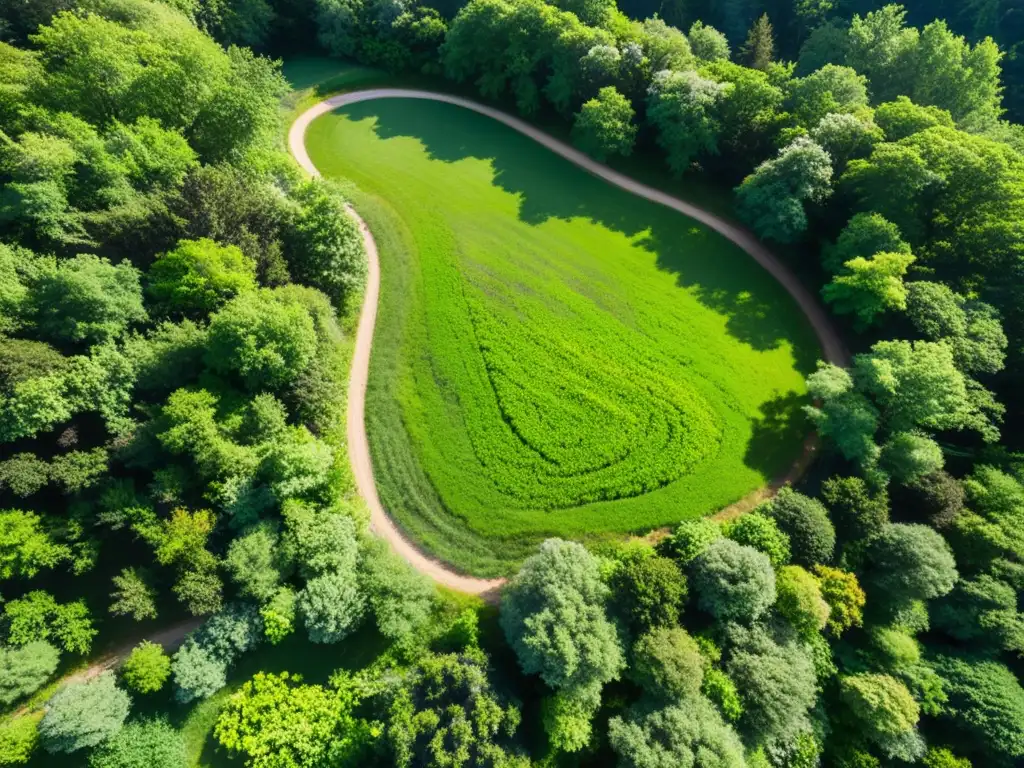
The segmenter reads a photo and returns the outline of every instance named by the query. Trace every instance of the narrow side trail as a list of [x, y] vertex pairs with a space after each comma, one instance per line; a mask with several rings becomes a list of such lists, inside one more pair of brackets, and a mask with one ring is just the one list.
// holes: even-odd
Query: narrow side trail
[[[823, 308], [793, 273], [747, 230], [712, 213], [633, 179], [598, 162], [576, 149], [522, 120], [496, 109], [454, 95], [413, 89], [381, 88], [339, 94], [315, 105], [298, 117], [289, 130], [288, 143], [290, 152], [302, 168], [312, 176], [320, 175], [306, 151], [304, 135], [314, 119], [341, 107], [358, 102], [387, 98], [421, 99], [449, 103], [487, 116], [516, 130], [597, 177], [638, 196], [677, 211], [700, 222], [740, 247], [780, 283], [796, 302], [814, 329], [826, 360], [842, 366], [848, 365], [848, 354]], [[371, 529], [414, 567], [445, 587], [494, 599], [505, 580], [476, 578], [460, 575], [427, 555], [400, 531], [384, 510], [376, 489], [365, 426], [364, 411], [370, 354], [376, 318], [380, 284], [380, 267], [376, 245], [368, 227], [350, 205], [348, 210], [358, 223], [365, 243], [369, 264], [367, 286], [359, 320], [348, 392], [347, 429], [349, 457], [358, 492], [368, 504], [371, 514]], [[804, 445], [804, 454], [788, 474], [727, 509], [741, 511], [747, 500], [763, 500], [786, 482], [795, 480], [814, 452], [815, 442], [810, 438]]]

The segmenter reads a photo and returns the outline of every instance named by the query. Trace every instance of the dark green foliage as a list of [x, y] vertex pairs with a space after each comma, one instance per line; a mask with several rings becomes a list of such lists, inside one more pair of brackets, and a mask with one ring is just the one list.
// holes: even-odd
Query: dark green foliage
[[394, 640], [416, 637], [418, 632], [429, 623], [436, 589], [424, 576], [418, 573], [396, 555], [381, 541], [374, 538], [364, 543], [359, 566], [360, 585], [365, 593], [378, 630], [384, 637]]
[[613, 717], [609, 724], [609, 740], [619, 759], [618, 765], [624, 768], [656, 768], [669, 765], [718, 766], [722, 768], [742, 768], [745, 764], [742, 744], [734, 731], [722, 721], [719, 715], [704, 697], [696, 697], [681, 705], [673, 705], [647, 713], [639, 711], [630, 715], [628, 719]]
[[822, 488], [822, 498], [828, 506], [837, 532], [843, 540], [847, 541], [867, 538], [889, 523], [889, 507], [888, 496], [884, 491], [873, 493], [864, 480], [858, 477], [832, 477], [825, 481]]
[[774, 38], [773, 29], [767, 14], [762, 14], [751, 27], [745, 42], [740, 51], [740, 55], [744, 62], [753, 69], [766, 70], [772, 62], [774, 57]]
[[629, 674], [646, 692], [669, 701], [674, 701], [697, 694], [701, 689], [704, 676], [704, 668], [698, 645], [683, 628], [676, 627], [664, 627], [654, 629], [640, 637], [634, 644], [632, 650], [632, 661]]
[[60, 653], [53, 645], [41, 640], [37, 640], [15, 648], [6, 647], [0, 648], [0, 704], [6, 707], [18, 700], [33, 693], [44, 685], [57, 668]]
[[1024, 756], [1024, 690], [1012, 672], [1000, 663], [973, 657], [939, 654], [933, 661], [934, 667], [943, 680], [949, 704], [942, 716], [942, 724], [958, 735], [965, 754], [978, 760], [977, 765], [1012, 765]]
[[782, 489], [772, 500], [765, 505], [764, 513], [773, 519], [784, 534], [788, 536], [794, 562], [808, 567], [818, 563], [827, 563], [831, 561], [835, 547], [836, 533], [827, 511], [821, 502], [798, 493], [787, 487]]
[[638, 635], [652, 628], [672, 626], [678, 622], [680, 612], [687, 595], [687, 580], [679, 567], [671, 559], [654, 555], [649, 552], [639, 551], [628, 555], [619, 562], [609, 582], [613, 594], [612, 601], [632, 631]]
[[164, 720], [156, 719], [129, 723], [115, 735], [89, 756], [89, 768], [179, 768], [186, 764], [186, 745], [183, 736]]
[[58, 691], [48, 702], [45, 714], [39, 724], [39, 731], [42, 745], [49, 753], [68, 753], [95, 746], [111, 738], [121, 729], [130, 709], [131, 702], [130, 697], [116, 686], [113, 673], [105, 672], [89, 680], [69, 683]]
[[932, 526], [941, 530], [950, 525], [965, 506], [965, 490], [959, 481], [947, 473], [941, 471], [934, 474], [920, 477], [908, 486], [906, 495]]
[[956, 564], [948, 545], [939, 534], [926, 526], [918, 525], [890, 524], [877, 533], [867, 544], [866, 563], [862, 577], [872, 597], [882, 603], [897, 604], [918, 599], [930, 599], [949, 593], [957, 578]]

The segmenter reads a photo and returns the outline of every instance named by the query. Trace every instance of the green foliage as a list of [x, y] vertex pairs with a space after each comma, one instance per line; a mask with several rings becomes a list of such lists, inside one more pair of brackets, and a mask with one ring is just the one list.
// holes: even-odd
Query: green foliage
[[740, 56], [747, 65], [754, 69], [761, 70], [767, 70], [774, 59], [774, 32], [767, 13], [759, 16], [750, 29], [746, 39], [740, 51]]
[[817, 563], [827, 563], [832, 559], [836, 538], [835, 531], [827, 511], [821, 502], [784, 487], [762, 509], [763, 513], [775, 521], [782, 532], [788, 538], [794, 562], [808, 567]]
[[940, 676], [949, 699], [949, 705], [941, 715], [941, 724], [960, 736], [969, 757], [977, 757], [979, 764], [1011, 765], [1024, 755], [1024, 690], [1013, 673], [999, 662], [970, 657], [940, 654], [934, 658], [933, 665]]
[[882, 601], [894, 604], [919, 599], [930, 599], [944, 595], [951, 590], [958, 576], [954, 559], [949, 546], [939, 534], [927, 526], [912, 524], [890, 524], [881, 530], [868, 542], [865, 567], [862, 578], [869, 591]]
[[112, 579], [115, 589], [111, 594], [111, 600], [110, 613], [115, 616], [129, 616], [136, 621], [156, 618], [157, 614], [156, 601], [157, 591], [147, 580], [146, 574], [138, 569], [130, 568], [124, 568], [121, 573]]
[[469, 766], [502, 765], [512, 768], [525, 768], [530, 761], [516, 754], [510, 743], [520, 722], [520, 713], [514, 705], [504, 703], [494, 692], [486, 674], [487, 660], [483, 655], [430, 655], [424, 657], [398, 680], [391, 691], [387, 691], [388, 704], [384, 735], [394, 765], [403, 768], [418, 765], [460, 764]]
[[637, 129], [633, 122], [634, 110], [628, 100], [613, 86], [606, 86], [599, 90], [597, 96], [584, 103], [576, 115], [573, 126], [573, 142], [581, 149], [602, 163], [611, 155], [630, 156], [636, 139]]
[[778, 568], [789, 562], [791, 555], [789, 537], [781, 530], [774, 519], [756, 512], [740, 516], [735, 522], [727, 523], [723, 528], [724, 535], [731, 540], [759, 551], [767, 555], [773, 567]]
[[777, 597], [776, 610], [803, 636], [812, 637], [825, 628], [830, 614], [830, 605], [824, 598], [818, 582], [811, 574], [799, 566], [793, 565], [780, 568], [777, 573], [776, 582]]
[[751, 548], [727, 539], [717, 539], [692, 563], [692, 581], [698, 596], [698, 605], [719, 620], [751, 621], [762, 615], [774, 602], [776, 597], [775, 576], [768, 556]]
[[829, 155], [818, 145], [806, 137], [800, 137], [779, 151], [777, 156], [762, 163], [736, 189], [738, 210], [741, 216], [760, 237], [785, 244], [797, 241], [809, 226], [804, 203], [820, 203], [831, 194], [832, 167]]
[[591, 743], [593, 732], [594, 706], [600, 703], [588, 700], [595, 697], [587, 695], [582, 696], [573, 691], [567, 692], [561, 691], [543, 699], [541, 706], [542, 722], [551, 747], [562, 752], [578, 752], [586, 748]]
[[245, 385], [252, 390], [281, 388], [295, 380], [310, 363], [316, 347], [313, 324], [305, 307], [280, 292], [263, 289], [238, 295], [211, 317], [205, 362], [213, 371], [238, 374]]
[[915, 733], [920, 714], [919, 707], [903, 684], [889, 675], [875, 674], [858, 674], [844, 677], [840, 681], [840, 699], [849, 710], [861, 733], [889, 756], [909, 760], [920, 758], [924, 751], [924, 741]]
[[716, 667], [710, 667], [705, 670], [703, 683], [701, 691], [717, 708], [727, 722], [732, 723], [738, 722], [743, 713], [743, 705], [738, 691], [735, 684], [727, 674]]
[[37, 513], [11, 509], [0, 511], [0, 579], [25, 578], [33, 578], [40, 570], [54, 568], [62, 561], [71, 558], [71, 551], [66, 545], [58, 543], [45, 529], [43, 520]]
[[867, 598], [855, 574], [820, 564], [814, 567], [814, 573], [817, 578], [821, 596], [830, 608], [828, 615], [827, 627], [833, 635], [838, 636], [850, 628], [861, 626], [863, 622], [863, 609]]
[[835, 243], [826, 245], [822, 252], [823, 265], [830, 273], [838, 273], [847, 262], [856, 259], [869, 259], [878, 253], [893, 253], [910, 256], [911, 250], [910, 245], [903, 240], [897, 226], [877, 213], [858, 213], [851, 218], [840, 234]]
[[277, 592], [282, 577], [279, 565], [278, 538], [273, 528], [267, 525], [261, 525], [234, 539], [230, 544], [224, 564], [239, 587], [242, 595], [264, 602], [272, 598]]
[[43, 715], [41, 711], [34, 714], [27, 714], [12, 718], [0, 724], [0, 766], [21, 765], [27, 763], [35, 751], [39, 741], [38, 724]]
[[336, 643], [355, 630], [365, 615], [365, 595], [359, 590], [354, 572], [329, 572], [309, 580], [298, 596], [298, 608], [311, 643]]
[[172, 667], [175, 689], [175, 699], [181, 703], [186, 704], [198, 699], [205, 699], [226, 685], [227, 663], [208, 649], [200, 645], [193, 639], [188, 639], [173, 656]]
[[685, 576], [677, 564], [670, 559], [654, 555], [647, 550], [629, 554], [619, 562], [608, 583], [612, 591], [612, 602], [624, 617], [627, 625], [634, 633], [639, 634], [656, 627], [674, 626], [678, 622], [680, 613], [687, 594], [687, 582]]
[[666, 553], [684, 567], [689, 565], [706, 551], [709, 546], [723, 535], [720, 524], [706, 517], [681, 522], [674, 530], [671, 536], [666, 539], [661, 546]]
[[329, 757], [334, 760], [352, 755], [372, 740], [369, 724], [353, 716], [352, 710], [359, 702], [357, 697], [318, 686], [301, 684], [302, 677], [285, 672], [279, 675], [259, 672], [233, 694], [219, 714], [214, 731], [215, 738], [229, 754], [242, 757], [251, 768], [297, 768], [322, 764]]
[[821, 118], [811, 133], [811, 138], [823, 148], [831, 157], [835, 174], [839, 176], [851, 160], [868, 156], [875, 144], [882, 140], [882, 133], [876, 125], [853, 114], [845, 113], [830, 113]]
[[287, 587], [280, 587], [274, 595], [260, 610], [260, 615], [264, 625], [264, 632], [267, 640], [272, 644], [277, 644], [294, 631], [297, 611], [297, 595], [293, 590]]
[[914, 103], [906, 96], [899, 96], [893, 101], [880, 104], [875, 108], [874, 120], [883, 131], [888, 141], [897, 141], [936, 126], [953, 127], [953, 120], [948, 111], [932, 106], [922, 106]]
[[185, 739], [165, 719], [151, 719], [129, 723], [90, 755], [88, 768], [179, 768], [186, 763], [187, 756]]
[[205, 238], [197, 240], [181, 240], [175, 249], [159, 256], [149, 269], [147, 290], [159, 307], [167, 313], [179, 313], [203, 316], [216, 309], [235, 295], [255, 289], [255, 264], [244, 255], [241, 250], [231, 245], [223, 246]]
[[171, 674], [171, 661], [159, 644], [148, 641], [144, 641], [133, 649], [131, 653], [125, 661], [121, 671], [123, 681], [131, 690], [144, 694], [155, 692], [161, 690]]
[[958, 758], [948, 748], [943, 748], [931, 747], [922, 759], [922, 764], [927, 768], [972, 768], [971, 762], [965, 758]]
[[867, 80], [855, 70], [848, 67], [828, 64], [805, 77], [796, 79], [792, 84], [790, 91], [790, 101], [792, 110], [801, 124], [808, 126], [818, 126], [827, 115], [856, 112], [866, 107], [868, 102]]
[[88, 653], [93, 639], [97, 634], [84, 601], [78, 601], [60, 604], [46, 591], [35, 590], [5, 604], [4, 611], [7, 624], [7, 641], [13, 645], [23, 646], [33, 642], [53, 640], [68, 652], [84, 655]]
[[697, 644], [685, 630], [679, 627], [661, 627], [652, 630], [638, 639], [632, 649], [632, 661], [629, 674], [646, 692], [670, 702], [696, 695], [701, 689], [704, 678], [703, 661]]
[[0, 705], [7, 707], [19, 699], [29, 695], [41, 688], [57, 669], [60, 653], [54, 646], [42, 640], [37, 640], [16, 648], [0, 647]]
[[709, 702], [702, 697], [697, 697], [681, 705], [673, 705], [648, 713], [635, 712], [626, 719], [614, 716], [609, 723], [609, 739], [612, 747], [619, 757], [619, 765], [625, 768], [654, 768], [667, 765], [715, 765], [724, 768], [742, 768], [745, 764], [742, 744], [734, 731], [724, 723]]
[[436, 591], [433, 585], [421, 574], [416, 572], [404, 561], [393, 553], [383, 541], [373, 539], [364, 543], [359, 566], [360, 584], [375, 619], [378, 632], [387, 639], [398, 640], [415, 637], [430, 621]]
[[69, 683], [54, 694], [47, 704], [45, 713], [39, 724], [40, 743], [49, 753], [68, 753], [95, 746], [111, 738], [121, 729], [130, 709], [131, 702], [130, 697], [116, 686], [113, 673], [108, 671], [88, 680]]
[[650, 87], [647, 110], [648, 120], [657, 128], [658, 143], [666, 153], [669, 167], [675, 175], [682, 175], [699, 156], [718, 154], [717, 138], [719, 126], [716, 116], [716, 107], [729, 91], [727, 86], [705, 78], [692, 71], [664, 70], [656, 73]]
[[623, 665], [623, 654], [614, 630], [605, 613], [608, 588], [601, 582], [597, 560], [580, 545], [551, 538], [542, 544], [538, 553], [527, 559], [504, 593], [500, 621], [506, 638], [516, 654], [521, 668], [527, 674], [538, 674], [551, 688], [562, 689], [597, 687], [617, 677]]
[[853, 314], [857, 325], [861, 328], [874, 324], [880, 315], [888, 311], [907, 309], [907, 289], [902, 280], [915, 258], [909, 254], [880, 252], [875, 254], [869, 259], [855, 258], [844, 263], [845, 272], [836, 275], [831, 282], [821, 290], [826, 303], [832, 304], [836, 314]]
[[282, 547], [288, 560], [295, 562], [301, 575], [307, 580], [330, 572], [350, 572], [355, 569], [358, 549], [355, 524], [351, 517], [329, 510], [318, 510], [312, 506], [291, 500], [284, 505], [285, 530], [282, 539]]
[[884, 492], [872, 492], [865, 481], [858, 477], [837, 477], [830, 478], [823, 483], [822, 498], [828, 506], [838, 534], [845, 541], [867, 538], [883, 528], [889, 521], [889, 508], [888, 495]]
[[705, 24], [698, 20], [693, 23], [687, 35], [693, 54], [699, 60], [711, 62], [715, 61], [728, 60], [730, 56], [730, 49], [726, 36], [714, 28]]
[[907, 284], [907, 314], [917, 331], [925, 338], [932, 341], [945, 341], [953, 348], [954, 358], [959, 368], [967, 373], [994, 374], [1004, 367], [1007, 343], [997, 312], [989, 305], [979, 301], [970, 301], [941, 283], [922, 281]]
[[113, 266], [109, 260], [86, 254], [43, 267], [33, 278], [29, 286], [25, 312], [44, 337], [59, 343], [72, 342], [100, 342], [121, 335], [131, 324], [144, 321], [147, 316], [142, 304], [142, 293], [138, 271], [126, 261]]
[[352, 217], [346, 212], [344, 199], [336, 189], [315, 179], [299, 187], [294, 193], [298, 205], [286, 228], [284, 255], [293, 278], [323, 291], [340, 311], [344, 311], [365, 286], [367, 266], [362, 234]]

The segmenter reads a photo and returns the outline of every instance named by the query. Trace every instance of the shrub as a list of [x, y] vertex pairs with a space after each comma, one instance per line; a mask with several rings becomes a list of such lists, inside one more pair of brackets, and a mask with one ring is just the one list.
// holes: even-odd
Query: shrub
[[631, 154], [636, 139], [637, 129], [633, 122], [634, 111], [629, 101], [612, 86], [600, 88], [596, 97], [584, 103], [575, 118], [572, 131], [573, 142], [581, 149], [599, 161], [605, 161], [609, 155], [627, 156]]
[[777, 596], [776, 607], [780, 615], [787, 619], [796, 630], [805, 637], [815, 635], [825, 627], [830, 613], [830, 606], [823, 598], [818, 581], [809, 573], [798, 565], [782, 567], [777, 574], [776, 582]]
[[842, 678], [840, 682], [840, 697], [858, 723], [863, 734], [889, 756], [909, 761], [921, 757], [924, 751], [923, 741], [916, 735], [915, 730], [920, 714], [919, 706], [903, 684], [891, 676], [878, 674], [858, 674]]
[[172, 670], [175, 687], [175, 697], [180, 703], [187, 704], [197, 699], [207, 698], [226, 685], [227, 663], [209, 650], [201, 646], [192, 639], [188, 639], [175, 654], [172, 661]]
[[629, 673], [645, 691], [671, 701], [694, 695], [700, 691], [704, 676], [703, 661], [697, 644], [685, 630], [679, 627], [660, 627], [652, 630], [639, 638], [632, 648], [633, 663]]
[[836, 636], [840, 635], [848, 628], [861, 625], [863, 621], [862, 611], [866, 601], [866, 597], [855, 575], [841, 570], [821, 565], [816, 565], [814, 571], [818, 579], [821, 595], [830, 608], [827, 627]]
[[674, 559], [683, 566], [687, 566], [704, 553], [711, 543], [722, 537], [722, 530], [718, 523], [707, 518], [701, 518], [693, 520], [687, 520], [680, 523], [669, 537], [662, 543], [661, 548], [666, 554]]
[[766, 506], [766, 514], [776, 521], [779, 527], [788, 537], [795, 563], [808, 567], [818, 563], [828, 563], [832, 559], [836, 541], [836, 533], [827, 511], [821, 502], [793, 491], [786, 486]]
[[15, 717], [0, 723], [0, 765], [7, 766], [22, 765], [28, 762], [35, 751], [39, 741], [38, 724], [44, 713], [38, 712]]
[[365, 596], [359, 591], [354, 572], [346, 573], [328, 573], [310, 580], [299, 594], [298, 607], [311, 642], [318, 643], [333, 643], [338, 642], [355, 630], [365, 614]]
[[187, 752], [184, 737], [164, 720], [156, 719], [130, 723], [90, 755], [89, 768], [180, 768], [187, 764]]
[[652, 555], [649, 551], [631, 554], [619, 563], [610, 580], [614, 603], [625, 618], [628, 626], [638, 634], [654, 627], [671, 626], [678, 623], [680, 613], [687, 594], [687, 584], [685, 576], [675, 562], [667, 558]]
[[127, 693], [117, 688], [113, 673], [105, 671], [96, 677], [85, 681], [70, 683], [58, 691], [47, 704], [45, 713], [38, 727], [42, 745], [49, 753], [68, 753], [89, 747], [93, 747], [110, 738], [121, 729], [130, 709], [131, 700]]
[[130, 689], [143, 694], [155, 692], [162, 688], [171, 674], [171, 661], [160, 645], [148, 641], [144, 641], [134, 648], [125, 662], [121, 671], [123, 681]]
[[773, 567], [777, 568], [789, 562], [791, 554], [789, 537], [780, 530], [775, 520], [755, 512], [741, 516], [734, 522], [727, 524], [724, 528], [725, 536], [740, 544], [751, 547], [767, 555]]

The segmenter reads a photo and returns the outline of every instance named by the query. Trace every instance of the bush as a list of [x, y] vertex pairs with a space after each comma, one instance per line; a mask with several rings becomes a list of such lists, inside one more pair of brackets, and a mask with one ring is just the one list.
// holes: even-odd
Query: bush
[[171, 673], [171, 661], [160, 645], [148, 641], [144, 641], [134, 648], [122, 667], [121, 673], [123, 681], [130, 689], [143, 694], [159, 691], [165, 684]]
[[226, 685], [227, 664], [210, 651], [196, 643], [194, 639], [188, 639], [175, 654], [172, 661], [172, 670], [175, 687], [175, 697], [180, 703], [187, 704], [197, 699], [205, 699]]
[[624, 617], [629, 628], [637, 634], [656, 627], [672, 626], [678, 623], [680, 613], [687, 594], [687, 581], [679, 566], [670, 559], [654, 555], [648, 551], [631, 554], [619, 563], [610, 580], [610, 586], [613, 592], [612, 600]]
[[298, 609], [312, 643], [336, 643], [354, 631], [365, 615], [365, 598], [358, 588], [354, 572], [344, 573], [328, 573], [310, 580], [298, 596]]
[[743, 515], [735, 521], [724, 526], [724, 533], [726, 537], [738, 543], [755, 549], [767, 555], [773, 567], [777, 568], [789, 562], [791, 556], [789, 536], [782, 532], [774, 519], [755, 512]]
[[0, 765], [4, 766], [23, 765], [29, 761], [36, 749], [39, 739], [38, 726], [40, 720], [43, 716], [43, 712], [37, 712], [15, 717], [0, 723]]
[[786, 486], [766, 506], [765, 513], [777, 522], [779, 527], [789, 537], [794, 563], [808, 567], [818, 563], [829, 563], [832, 559], [836, 541], [836, 533], [827, 511], [821, 502], [793, 491]]
[[816, 635], [826, 626], [830, 612], [830, 606], [823, 598], [818, 581], [809, 573], [798, 565], [782, 567], [777, 573], [776, 584], [777, 593], [776, 610], [804, 637]]
[[89, 768], [181, 768], [187, 764], [187, 752], [184, 737], [164, 720], [156, 719], [130, 723], [90, 755]]
[[840, 698], [850, 711], [860, 727], [862, 733], [889, 756], [908, 761], [921, 757], [924, 751], [924, 742], [916, 733], [916, 726], [920, 716], [920, 707], [903, 684], [891, 676], [878, 674], [858, 674], [842, 678], [840, 682]]
[[584, 103], [575, 118], [572, 131], [573, 142], [581, 149], [602, 163], [611, 155], [630, 156], [636, 139], [637, 129], [633, 123], [634, 111], [629, 101], [612, 86], [600, 88], [596, 97]]
[[59, 662], [60, 652], [52, 645], [44, 641], [33, 641], [19, 648], [0, 647], [0, 704], [6, 707], [23, 697], [30, 695], [43, 686], [56, 670]]
[[108, 671], [89, 680], [71, 683], [60, 689], [47, 703], [45, 713], [38, 727], [43, 748], [52, 753], [69, 753], [85, 748], [96, 746], [116, 734], [122, 727], [130, 709], [131, 698], [116, 686], [113, 673]]
[[697, 694], [700, 690], [704, 676], [703, 661], [697, 644], [685, 630], [679, 627], [656, 628], [639, 638], [632, 648], [633, 663], [629, 673], [645, 691], [668, 701], [674, 701]]
[[775, 574], [767, 555], [728, 539], [720, 539], [713, 542], [693, 564], [693, 579], [700, 607], [719, 620], [751, 621], [761, 616], [776, 600]]
[[722, 531], [720, 525], [714, 521], [707, 518], [682, 521], [676, 528], [671, 536], [662, 542], [661, 548], [666, 554], [674, 559], [682, 566], [687, 566], [706, 551], [710, 544], [722, 536]]

